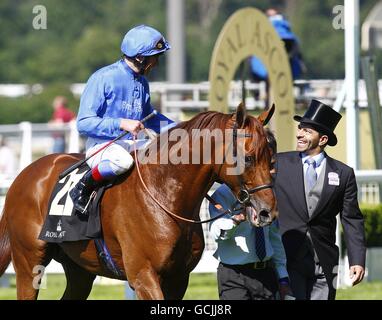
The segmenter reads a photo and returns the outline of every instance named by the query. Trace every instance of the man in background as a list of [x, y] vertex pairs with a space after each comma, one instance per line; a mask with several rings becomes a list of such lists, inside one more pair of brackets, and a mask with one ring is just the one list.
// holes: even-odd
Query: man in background
[[[68, 123], [75, 119], [75, 114], [68, 107], [67, 99], [62, 96], [56, 96], [53, 102], [53, 107], [54, 111], [50, 123], [61, 124]], [[55, 153], [61, 153], [65, 152], [65, 133], [56, 132], [53, 134], [54, 142], [52, 152]]]

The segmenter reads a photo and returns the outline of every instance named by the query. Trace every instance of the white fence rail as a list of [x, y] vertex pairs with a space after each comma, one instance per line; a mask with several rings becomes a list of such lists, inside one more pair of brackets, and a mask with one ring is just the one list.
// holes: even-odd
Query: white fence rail
[[[150, 90], [153, 98], [160, 106], [163, 113], [174, 116], [177, 120], [181, 110], [206, 110], [208, 107], [208, 95], [210, 87], [209, 82], [191, 83], [182, 83], [150, 82]], [[297, 102], [308, 101], [313, 98], [321, 100], [332, 105], [343, 87], [343, 80], [339, 80], [321, 79], [322, 80], [294, 80], [294, 93]], [[246, 95], [246, 105], [248, 109], [261, 108], [265, 107], [266, 87], [265, 82], [255, 83], [247, 80], [245, 81]], [[38, 84], [31, 85], [19, 84], [0, 84], [0, 96], [13, 97], [28, 95], [36, 95], [41, 93], [44, 89], [42, 85]], [[233, 108], [237, 106], [242, 99], [242, 81], [232, 81], [228, 97], [229, 106]], [[359, 107], [367, 107], [367, 97], [365, 84], [364, 80], [359, 80]], [[83, 93], [85, 83], [75, 83], [70, 86], [71, 92], [78, 97]], [[380, 100], [382, 101], [382, 79], [378, 83]]]

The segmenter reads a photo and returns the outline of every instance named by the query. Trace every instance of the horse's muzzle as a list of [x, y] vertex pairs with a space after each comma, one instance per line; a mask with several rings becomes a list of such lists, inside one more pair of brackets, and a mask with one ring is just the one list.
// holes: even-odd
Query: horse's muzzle
[[257, 227], [263, 227], [268, 225], [271, 224], [274, 218], [272, 215], [272, 211], [269, 209], [265, 208], [261, 208], [258, 210], [254, 209], [256, 208], [252, 206], [248, 207], [246, 207], [246, 212], [248, 221], [254, 226]]

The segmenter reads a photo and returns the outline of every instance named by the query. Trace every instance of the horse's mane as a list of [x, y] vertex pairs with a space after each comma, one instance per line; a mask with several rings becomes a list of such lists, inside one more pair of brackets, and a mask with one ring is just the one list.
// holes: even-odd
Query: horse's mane
[[[220, 129], [223, 131], [226, 129], [233, 129], [235, 124], [235, 119], [234, 114], [226, 114], [214, 111], [209, 111], [200, 113], [189, 120], [181, 122], [167, 131], [161, 134], [147, 146], [144, 150], [150, 149], [153, 144], [157, 146], [155, 150], [164, 150], [164, 152], [180, 141], [168, 140], [168, 137], [171, 136], [171, 132], [177, 129], [181, 129], [185, 131], [187, 135], [190, 139], [186, 141], [191, 142], [195, 136], [200, 137], [195, 129], [204, 130], [211, 130]], [[247, 134], [251, 132], [251, 140], [247, 138], [245, 142], [246, 144], [246, 154], [255, 156], [255, 159], [261, 159], [265, 156], [270, 159], [269, 146], [267, 140], [267, 134], [261, 122], [255, 117], [247, 115], [245, 122], [245, 129]]]
[[[235, 121], [233, 115], [235, 114], [226, 114], [214, 111], [208, 111], [198, 114], [189, 120], [180, 123], [175, 126], [168, 131], [171, 131], [177, 129], [182, 129], [186, 130], [188, 134], [192, 135], [192, 129], [211, 129], [209, 130], [217, 129], [233, 129]], [[253, 143], [250, 144], [251, 148], [246, 151], [250, 154], [254, 154], [257, 158], [264, 154], [268, 147], [267, 138], [267, 134], [264, 129], [263, 126], [255, 117], [248, 115], [245, 122], [245, 127], [247, 128], [247, 132], [251, 132], [253, 135], [252, 139]]]
[[191, 119], [180, 123], [173, 128], [183, 129], [187, 131], [187, 132], [191, 134], [193, 129], [218, 129], [216, 128], [223, 129], [227, 129], [227, 122], [231, 121], [230, 127], [232, 128], [234, 123], [232, 119], [232, 114], [224, 114], [219, 112], [211, 111], [200, 113], [195, 116]]

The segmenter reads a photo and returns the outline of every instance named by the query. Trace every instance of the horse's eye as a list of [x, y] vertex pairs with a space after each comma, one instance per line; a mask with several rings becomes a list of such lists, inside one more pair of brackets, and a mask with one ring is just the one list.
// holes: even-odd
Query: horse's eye
[[245, 165], [246, 167], [250, 167], [250, 166], [254, 165], [255, 159], [255, 157], [253, 156], [245, 156]]

